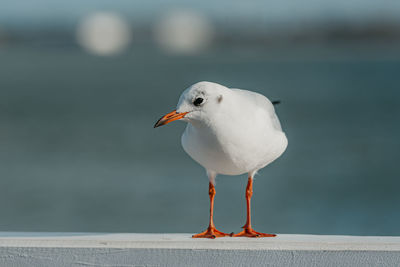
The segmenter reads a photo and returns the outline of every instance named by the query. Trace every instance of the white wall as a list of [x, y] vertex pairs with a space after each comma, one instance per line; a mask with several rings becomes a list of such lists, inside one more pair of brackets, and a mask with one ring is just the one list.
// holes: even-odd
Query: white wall
[[203, 239], [192, 239], [189, 234], [101, 234], [79, 233], [0, 233], [0, 266], [150, 266], [263, 266], [267, 265], [274, 266], [400, 266], [400, 237], [361, 237], [339, 236], [287, 235], [278, 235], [278, 237], [253, 239], [245, 238], [221, 238], [213, 240]]

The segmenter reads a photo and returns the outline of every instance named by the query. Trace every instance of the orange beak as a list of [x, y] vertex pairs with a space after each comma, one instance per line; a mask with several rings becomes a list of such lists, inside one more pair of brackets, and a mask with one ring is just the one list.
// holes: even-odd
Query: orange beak
[[173, 111], [165, 115], [158, 120], [154, 126], [154, 128], [165, 125], [173, 121], [182, 119], [189, 112], [177, 113], [176, 110], [173, 110]]

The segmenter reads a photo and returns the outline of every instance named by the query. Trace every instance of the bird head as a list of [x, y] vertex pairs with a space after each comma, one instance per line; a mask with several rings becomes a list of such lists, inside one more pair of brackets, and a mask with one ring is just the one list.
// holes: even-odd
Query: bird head
[[208, 82], [199, 82], [186, 89], [180, 96], [176, 109], [160, 118], [153, 127], [155, 128], [164, 125], [176, 120], [181, 120], [193, 123], [200, 122], [204, 122], [218, 110], [224, 99], [224, 97], [227, 93], [229, 89], [216, 83]]

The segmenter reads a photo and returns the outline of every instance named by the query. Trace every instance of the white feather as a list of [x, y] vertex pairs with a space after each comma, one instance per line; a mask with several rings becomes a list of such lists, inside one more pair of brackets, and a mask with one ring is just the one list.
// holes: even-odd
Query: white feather
[[[254, 173], [279, 157], [285, 150], [287, 146], [287, 139], [276, 114], [273, 104], [263, 95], [250, 91], [238, 89], [231, 89], [215, 83], [207, 82], [201, 82], [193, 85], [184, 91], [181, 96], [177, 108], [177, 112], [189, 112], [184, 119], [188, 124], [182, 136], [182, 144], [184, 149], [191, 157], [205, 168], [208, 173], [216, 174], [235, 175], [246, 173]], [[192, 102], [199, 97], [204, 99], [203, 104], [197, 107]]]

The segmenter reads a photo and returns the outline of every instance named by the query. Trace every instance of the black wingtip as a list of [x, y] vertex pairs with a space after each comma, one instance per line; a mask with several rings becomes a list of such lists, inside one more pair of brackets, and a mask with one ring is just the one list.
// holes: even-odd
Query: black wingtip
[[279, 100], [275, 100], [277, 101], [272, 101], [273, 106], [274, 105], [277, 105], [281, 103], [281, 101]]

